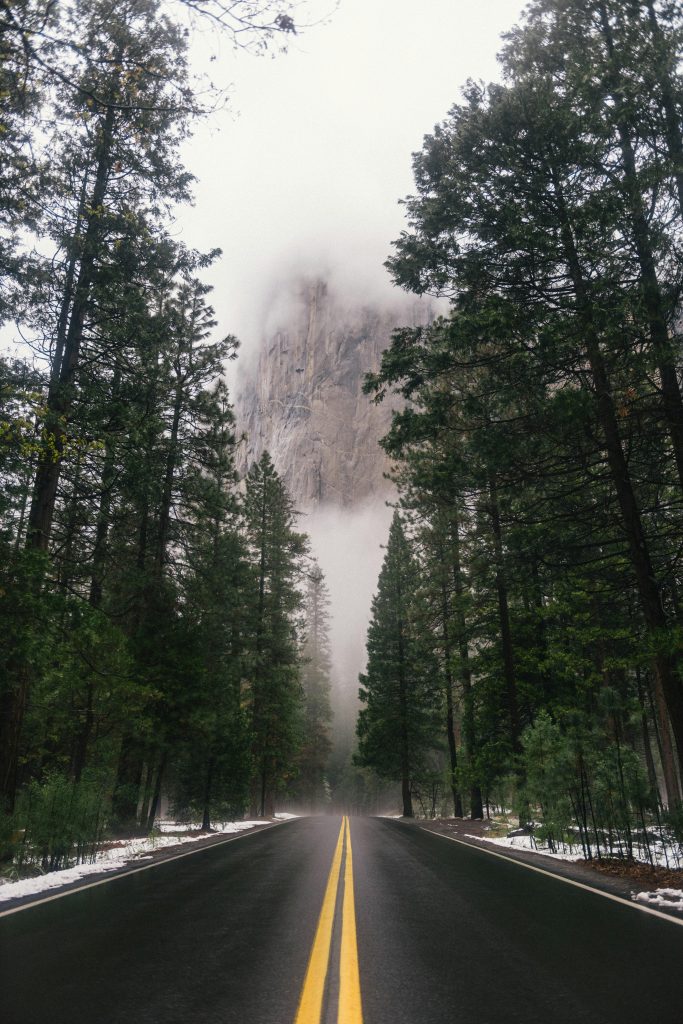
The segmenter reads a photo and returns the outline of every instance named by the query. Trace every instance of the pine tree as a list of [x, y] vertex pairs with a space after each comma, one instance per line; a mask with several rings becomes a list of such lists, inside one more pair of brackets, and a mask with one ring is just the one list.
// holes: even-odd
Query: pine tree
[[[682, 513], [681, 496], [676, 490], [675, 396], [667, 384], [669, 341], [662, 340], [662, 317], [673, 320], [672, 305], [663, 313], [661, 283], [651, 277], [647, 260], [654, 260], [666, 281], [676, 271], [667, 254], [673, 241], [659, 225], [641, 234], [638, 209], [644, 198], [634, 192], [641, 178], [628, 175], [628, 128], [614, 117], [586, 121], [592, 79], [583, 75], [560, 89], [561, 68], [579, 69], [579, 45], [574, 37], [575, 63], [567, 62], [552, 16], [524, 28], [505, 55], [508, 84], [484, 90], [470, 84], [465, 101], [429, 139], [415, 163], [419, 195], [408, 202], [412, 230], [400, 240], [390, 264], [398, 281], [419, 291], [438, 289], [458, 296], [451, 331], [463, 334], [473, 365], [498, 365], [510, 382], [515, 377], [536, 402], [525, 415], [527, 423], [572, 405], [591, 421], [595, 448], [580, 453], [584, 466], [600, 463], [609, 475], [609, 517], [619, 520], [652, 652], [652, 674], [657, 706], [666, 708], [680, 756], [683, 745], [683, 691], [673, 606], [665, 579], [673, 569], [670, 529]], [[581, 20], [586, 5], [593, 11], [587, 35], [572, 31], [591, 47], [608, 48], [599, 3], [588, 5], [562, 4], [563, 15]], [[497, 586], [510, 706], [513, 710], [514, 661], [509, 643], [503, 589]], [[501, 470], [493, 464], [488, 506], [493, 533], [498, 533], [495, 494], [500, 492]], [[674, 803], [680, 798], [676, 773], [665, 757], [669, 799]], [[507, 414], [511, 423], [521, 422], [502, 407], [485, 413], [494, 422]], [[601, 82], [593, 84], [602, 98], [605, 77], [615, 72], [605, 57]], [[611, 169], [616, 158], [623, 162], [624, 178], [617, 186]], [[404, 359], [397, 372], [414, 382], [416, 378]], [[671, 517], [650, 513], [665, 500]], [[583, 487], [587, 495], [591, 488], [591, 470], [586, 470]], [[652, 373], [659, 377], [662, 388], [652, 386]], [[500, 571], [500, 551], [492, 551]], [[519, 728], [513, 725], [519, 751]]]
[[424, 771], [426, 754], [434, 745], [437, 711], [439, 704], [438, 675], [430, 636], [421, 631], [419, 610], [416, 606], [415, 588], [418, 572], [400, 517], [397, 512], [392, 521], [387, 548], [373, 604], [367, 644], [368, 657], [366, 673], [361, 676], [360, 700], [363, 704], [358, 721], [358, 763], [373, 768], [382, 777], [401, 781], [403, 816], [413, 817], [412, 786]]
[[182, 589], [194, 652], [192, 681], [187, 680], [179, 717], [183, 727], [170, 755], [174, 801], [183, 809], [198, 812], [207, 831], [217, 814], [232, 817], [242, 814], [247, 803], [251, 771], [249, 722], [242, 704], [242, 683], [245, 666], [244, 635], [247, 624], [245, 610], [249, 597], [250, 576], [245, 544], [240, 529], [240, 510], [236, 492], [234, 419], [225, 384], [221, 381], [204, 395], [199, 410], [193, 461], [186, 482], [185, 517], [190, 525], [183, 543]]
[[250, 721], [254, 775], [252, 782], [252, 813], [262, 816], [272, 813], [276, 789], [292, 774], [301, 740], [302, 697], [299, 660], [298, 617], [302, 601], [299, 584], [306, 547], [305, 538], [294, 530], [295, 514], [291, 501], [275, 469], [268, 453], [264, 453], [247, 475], [244, 508], [247, 540], [250, 552], [253, 577], [253, 591], [247, 641], [247, 704]]
[[303, 690], [303, 742], [299, 757], [299, 776], [295, 784], [295, 791], [312, 810], [325, 804], [326, 769], [331, 747], [329, 732], [332, 715], [330, 697], [332, 666], [330, 644], [330, 599], [324, 576], [315, 561], [308, 573], [305, 600], [305, 637], [302, 649], [301, 681]]

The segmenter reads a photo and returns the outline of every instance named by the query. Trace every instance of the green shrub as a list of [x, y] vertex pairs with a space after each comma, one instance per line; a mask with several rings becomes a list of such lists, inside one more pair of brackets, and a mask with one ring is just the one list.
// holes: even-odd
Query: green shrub
[[52, 771], [41, 782], [33, 781], [22, 794], [17, 807], [16, 822], [23, 830], [23, 840], [17, 854], [19, 865], [32, 864], [46, 871], [62, 868], [94, 859], [108, 822], [110, 795], [106, 779], [96, 773], [85, 773], [77, 784], [62, 773]]

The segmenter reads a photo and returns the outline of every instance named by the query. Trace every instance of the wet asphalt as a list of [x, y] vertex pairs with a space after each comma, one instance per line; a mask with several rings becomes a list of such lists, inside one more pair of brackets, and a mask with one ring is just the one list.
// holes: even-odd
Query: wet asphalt
[[[365, 1024], [683, 1024], [683, 927], [525, 869], [521, 866], [388, 819], [351, 818], [360, 977]], [[0, 919], [0, 1021], [9, 1024], [294, 1024], [297, 1004], [341, 821], [337, 815], [295, 820], [99, 886]]]

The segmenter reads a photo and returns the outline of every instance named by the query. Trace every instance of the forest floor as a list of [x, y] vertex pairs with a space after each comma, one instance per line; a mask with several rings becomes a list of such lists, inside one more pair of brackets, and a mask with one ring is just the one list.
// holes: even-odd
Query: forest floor
[[473, 846], [484, 844], [501, 855], [541, 867], [549, 871], [616, 895], [662, 909], [683, 912], [683, 868], [656, 866], [627, 858], [605, 857], [588, 861], [578, 852], [552, 853], [545, 848], [530, 849], [528, 836], [510, 837], [509, 833], [515, 830], [513, 819], [504, 817], [477, 820], [453, 818], [422, 819], [413, 821], [402, 819], [405, 823], [439, 833]]

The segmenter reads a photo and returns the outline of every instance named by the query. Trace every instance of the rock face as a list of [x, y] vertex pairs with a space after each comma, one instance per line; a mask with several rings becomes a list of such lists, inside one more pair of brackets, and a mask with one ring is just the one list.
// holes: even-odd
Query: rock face
[[389, 345], [392, 330], [398, 325], [426, 321], [424, 308], [381, 311], [368, 306], [353, 308], [339, 302], [324, 281], [301, 283], [291, 304], [262, 346], [257, 366], [241, 379], [236, 405], [238, 428], [247, 434], [239, 468], [246, 471], [267, 448], [294, 501], [299, 507], [332, 505], [343, 508], [382, 499], [392, 490], [384, 475], [390, 465], [377, 441], [388, 429], [397, 400], [387, 399], [377, 406], [361, 391], [365, 375], [379, 368], [382, 351]]

